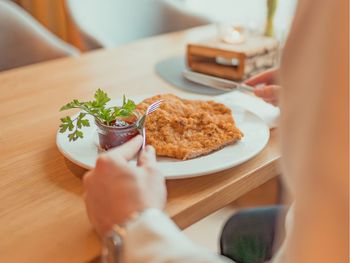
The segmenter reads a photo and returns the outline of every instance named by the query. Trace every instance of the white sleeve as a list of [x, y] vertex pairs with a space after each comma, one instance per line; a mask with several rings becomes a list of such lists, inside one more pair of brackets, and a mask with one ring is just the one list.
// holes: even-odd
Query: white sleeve
[[123, 258], [125, 263], [145, 263], [149, 262], [156, 263], [161, 263], [165, 262], [169, 263], [178, 262], [184, 263], [189, 262], [193, 263], [200, 262], [202, 263], [211, 262], [217, 263], [232, 262], [227, 259], [214, 254], [199, 246], [190, 241], [171, 220], [171, 219], [159, 210], [155, 209], [151, 209], [144, 213], [136, 220], [127, 225], [127, 233], [124, 242]]

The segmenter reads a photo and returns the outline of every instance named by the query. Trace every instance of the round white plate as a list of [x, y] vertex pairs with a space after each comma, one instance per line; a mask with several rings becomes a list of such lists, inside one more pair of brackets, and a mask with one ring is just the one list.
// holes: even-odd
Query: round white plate
[[[242, 108], [235, 105], [225, 105], [232, 109], [233, 114], [237, 127], [245, 134], [241, 141], [205, 156], [189, 160], [183, 161], [170, 158], [158, 157], [158, 164], [160, 169], [167, 179], [174, 179], [194, 177], [213, 173], [234, 167], [252, 158], [262, 151], [269, 139], [269, 127], [258, 116]], [[98, 144], [98, 138], [93, 120], [90, 118], [91, 127], [85, 127], [83, 130], [85, 137], [74, 142], [69, 142], [66, 134], [57, 133], [57, 137], [56, 141], [58, 148], [63, 155], [74, 163], [87, 169], [92, 169], [94, 166], [99, 153]], [[208, 97], [188, 95], [187, 96], [181, 95], [181, 97], [192, 99], [208, 99]], [[132, 98], [137, 103], [150, 96], [141, 96], [143, 97]], [[119, 105], [120, 101], [116, 100], [111, 103], [114, 105]], [[136, 166], [136, 160], [130, 161]]]

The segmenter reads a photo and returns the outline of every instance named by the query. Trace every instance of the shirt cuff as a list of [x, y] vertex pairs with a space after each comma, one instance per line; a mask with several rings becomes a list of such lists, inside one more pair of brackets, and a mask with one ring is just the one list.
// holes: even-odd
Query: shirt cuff
[[149, 209], [138, 215], [140, 216], [126, 225], [126, 235], [124, 241], [124, 261], [127, 262], [182, 262], [180, 263], [189, 262], [203, 262], [227, 262], [222, 258], [195, 244], [191, 240], [187, 238], [168, 216], [158, 209]]

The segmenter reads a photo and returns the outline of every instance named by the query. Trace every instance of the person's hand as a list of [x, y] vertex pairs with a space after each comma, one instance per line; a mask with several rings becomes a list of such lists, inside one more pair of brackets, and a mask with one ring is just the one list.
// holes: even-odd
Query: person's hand
[[245, 81], [244, 83], [250, 86], [251, 86], [255, 87], [254, 92], [255, 95], [261, 98], [265, 101], [275, 106], [277, 106], [279, 101], [279, 96], [280, 88], [282, 88], [278, 85], [276, 85], [276, 79], [277, 71], [276, 69], [272, 69], [261, 73]]
[[138, 161], [137, 167], [131, 165], [128, 161], [134, 157], [140, 149], [142, 142], [142, 137], [138, 136], [123, 145], [103, 154], [98, 158], [94, 169], [86, 173], [84, 177], [85, 197], [86, 206], [88, 215], [91, 222], [98, 233], [102, 237], [116, 224], [124, 224], [134, 212], [140, 212], [147, 208], [156, 208], [163, 209], [166, 201], [166, 190], [164, 176], [156, 169], [156, 157], [154, 148], [148, 145], [145, 150], [141, 152]]

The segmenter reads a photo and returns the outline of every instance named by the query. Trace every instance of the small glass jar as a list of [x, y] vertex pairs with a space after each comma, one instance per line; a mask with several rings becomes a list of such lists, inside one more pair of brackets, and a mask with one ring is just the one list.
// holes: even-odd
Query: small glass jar
[[135, 118], [132, 123], [126, 126], [110, 126], [103, 123], [99, 120], [95, 118], [95, 123], [97, 127], [97, 129], [99, 140], [100, 147], [105, 150], [107, 150], [121, 145], [128, 141], [140, 133], [136, 125], [137, 121], [137, 117], [135, 113]]

